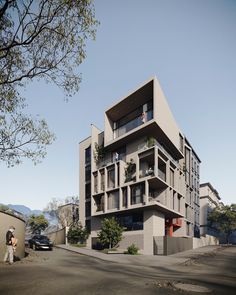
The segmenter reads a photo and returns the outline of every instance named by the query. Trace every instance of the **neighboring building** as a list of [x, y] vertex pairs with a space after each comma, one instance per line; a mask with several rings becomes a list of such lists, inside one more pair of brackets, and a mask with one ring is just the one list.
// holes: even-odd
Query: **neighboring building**
[[57, 211], [57, 215], [59, 220], [60, 225], [63, 227], [67, 227], [76, 222], [79, 220], [79, 205], [76, 203], [68, 203], [58, 207]]
[[200, 224], [200, 234], [202, 235], [206, 235], [206, 234], [218, 237], [219, 235], [218, 231], [209, 227], [208, 224], [207, 217], [208, 219], [208, 214], [216, 207], [220, 204], [221, 199], [218, 192], [217, 191], [209, 182], [201, 184], [200, 185], [200, 208], [201, 212], [200, 217], [201, 215]]
[[177, 125], [159, 84], [158, 80], [154, 77], [139, 88], [108, 109], [105, 113], [105, 128], [104, 133], [92, 124], [91, 129], [91, 135], [80, 143], [80, 221], [91, 231], [90, 240], [92, 247], [96, 247], [97, 239], [97, 233], [100, 229], [102, 218], [114, 216], [126, 229], [120, 248], [125, 248], [134, 242], [144, 254], [154, 254], [154, 241], [158, 241], [158, 237], [168, 236], [177, 237], [188, 237], [199, 236], [199, 170], [200, 160], [191, 145]]

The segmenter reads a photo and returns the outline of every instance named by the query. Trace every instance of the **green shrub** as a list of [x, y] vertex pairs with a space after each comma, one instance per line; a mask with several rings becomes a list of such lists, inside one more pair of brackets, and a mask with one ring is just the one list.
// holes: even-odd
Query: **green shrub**
[[79, 223], [75, 225], [71, 225], [70, 227], [67, 235], [68, 241], [71, 244], [76, 244], [80, 243], [81, 244], [85, 244], [87, 239], [89, 235], [89, 234], [86, 228], [81, 225], [81, 223]]
[[127, 253], [131, 255], [137, 255], [139, 250], [139, 249], [135, 244], [131, 244], [127, 249]]

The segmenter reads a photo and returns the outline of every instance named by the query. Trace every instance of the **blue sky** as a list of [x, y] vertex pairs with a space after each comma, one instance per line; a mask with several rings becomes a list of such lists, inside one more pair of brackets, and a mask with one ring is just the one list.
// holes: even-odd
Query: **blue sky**
[[28, 102], [28, 111], [47, 120], [51, 130], [55, 132], [57, 139], [48, 149], [48, 155], [41, 164], [34, 166], [29, 160], [13, 168], [7, 168], [3, 162], [0, 166], [1, 183], [0, 188], [0, 203], [24, 204], [32, 209], [43, 209], [53, 197], [64, 199], [66, 196], [79, 195], [79, 170], [78, 143], [90, 134], [90, 124], [93, 123], [103, 130], [104, 110], [154, 75], [158, 78], [169, 104], [178, 124], [191, 143], [202, 161], [201, 168], [201, 182], [210, 182], [217, 189], [224, 203], [235, 202], [236, 135], [235, 137], [236, 120], [236, 0], [119, 0], [95, 0], [96, 15], [100, 22], [95, 43], [90, 40], [87, 44], [87, 58], [80, 68], [83, 78], [80, 91], [66, 103], [63, 94], [54, 86], [40, 82], [31, 83], [24, 92]]

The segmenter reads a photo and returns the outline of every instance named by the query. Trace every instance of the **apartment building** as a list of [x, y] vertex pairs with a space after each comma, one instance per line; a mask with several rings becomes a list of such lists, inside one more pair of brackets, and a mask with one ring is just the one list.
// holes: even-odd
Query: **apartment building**
[[220, 198], [219, 194], [215, 188], [210, 184], [212, 183], [206, 182], [208, 183], [204, 183], [200, 184], [200, 208], [201, 212], [200, 216], [200, 231], [201, 235], [206, 235], [206, 234], [219, 237], [219, 233], [216, 230], [209, 227], [208, 224], [208, 220], [207, 222], [208, 215], [215, 207], [219, 206], [221, 198]]
[[97, 233], [100, 229], [103, 218], [115, 216], [119, 223], [125, 227], [124, 237], [120, 244], [120, 248], [125, 248], [132, 243], [136, 244], [143, 254], [155, 254], [155, 243], [159, 237], [169, 236], [174, 237], [188, 237], [199, 236], [200, 231], [199, 218], [199, 171], [200, 159], [176, 123], [157, 79], [154, 77], [107, 109], [104, 116], [105, 122], [104, 131], [100, 130], [95, 126], [91, 125], [91, 135], [80, 143], [80, 220], [91, 232], [89, 241], [90, 247], [96, 247], [97, 239]]

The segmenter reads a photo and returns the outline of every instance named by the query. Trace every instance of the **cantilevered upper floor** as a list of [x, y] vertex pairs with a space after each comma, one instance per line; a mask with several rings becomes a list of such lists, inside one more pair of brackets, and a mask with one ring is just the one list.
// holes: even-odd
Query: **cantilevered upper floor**
[[183, 137], [180, 130], [177, 125], [159, 84], [158, 80], [154, 77], [149, 80], [140, 87], [109, 108], [105, 113], [104, 145], [106, 149], [116, 149], [138, 137], [146, 136], [150, 136], [154, 134], [158, 137], [158, 142], [165, 147], [168, 152], [176, 159], [180, 159], [183, 158]]

